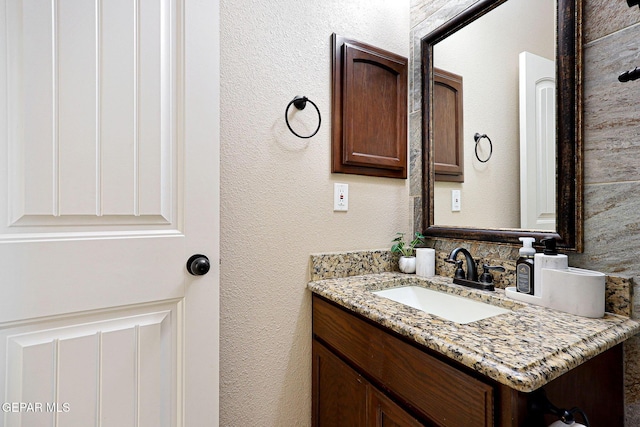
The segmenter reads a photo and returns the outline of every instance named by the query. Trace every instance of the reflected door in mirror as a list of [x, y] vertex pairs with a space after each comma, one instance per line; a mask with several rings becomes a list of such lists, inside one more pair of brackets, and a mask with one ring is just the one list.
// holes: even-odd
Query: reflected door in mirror
[[528, 52], [522, 52], [519, 57], [520, 101], [520, 183], [521, 205], [521, 228], [533, 230], [556, 230], [555, 212], [556, 135], [555, 128], [555, 62]]

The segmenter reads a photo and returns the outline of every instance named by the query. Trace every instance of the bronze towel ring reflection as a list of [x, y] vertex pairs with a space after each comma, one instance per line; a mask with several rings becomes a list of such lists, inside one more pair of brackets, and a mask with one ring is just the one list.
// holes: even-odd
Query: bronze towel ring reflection
[[[292, 133], [296, 136], [304, 139], [313, 137], [317, 133], [320, 128], [321, 124], [321, 115], [319, 110], [316, 104], [305, 96], [296, 96], [287, 106], [285, 112], [285, 119], [287, 126]], [[310, 135], [306, 136], [302, 136], [295, 132], [290, 125], [288, 119], [288, 110], [292, 104], [299, 110], [303, 110], [306, 106], [307, 102], [311, 103], [317, 111], [318, 117], [318, 125], [315, 131]]]
[[[491, 139], [485, 134], [481, 134], [477, 133], [474, 135], [475, 147], [475, 153], [476, 157], [480, 162], [485, 163], [491, 158], [493, 148]], [[478, 149], [479, 143], [482, 138], [486, 138], [489, 142], [490, 151], [488, 156], [485, 160], [480, 159], [478, 152]]]

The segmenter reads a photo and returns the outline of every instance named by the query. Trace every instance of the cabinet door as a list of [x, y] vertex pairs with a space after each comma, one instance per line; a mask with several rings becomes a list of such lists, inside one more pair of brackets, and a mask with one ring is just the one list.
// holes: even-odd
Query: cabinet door
[[315, 340], [313, 340], [313, 427], [365, 427], [367, 419], [367, 381], [345, 363]]
[[332, 85], [333, 89], [332, 112], [332, 172], [407, 179], [407, 58], [358, 41], [332, 34]]
[[433, 89], [434, 93], [433, 106], [434, 157], [435, 181], [464, 182], [464, 146], [463, 123], [463, 88], [462, 77], [434, 67], [434, 80]]
[[430, 420], [441, 427], [485, 427], [494, 426], [494, 395], [493, 386], [463, 372], [389, 333], [384, 329], [377, 327], [314, 295], [313, 304], [313, 331], [315, 335], [341, 355], [372, 382], [383, 385], [383, 389], [391, 390], [398, 400], [414, 408], [416, 415]]
[[369, 426], [374, 427], [421, 427], [425, 425], [419, 422], [394, 402], [374, 387], [370, 386], [368, 395], [369, 401]]

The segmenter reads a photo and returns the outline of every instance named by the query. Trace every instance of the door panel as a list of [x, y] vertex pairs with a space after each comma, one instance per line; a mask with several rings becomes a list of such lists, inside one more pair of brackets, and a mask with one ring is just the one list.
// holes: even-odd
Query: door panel
[[[218, 424], [218, 372], [219, 188], [219, 3], [185, 4], [180, 0], [51, 0], [0, 0], [0, 55], [0, 207], [0, 280], [4, 293], [0, 301], [0, 401], [11, 404], [0, 418], [0, 426], [197, 426]], [[192, 253], [205, 253], [212, 261], [211, 271], [205, 276], [191, 277], [184, 266]], [[39, 405], [39, 410], [29, 410], [26, 404]]]
[[371, 419], [370, 425], [376, 427], [423, 427], [426, 425], [421, 423], [398, 405], [374, 387], [370, 385], [368, 395], [369, 415]]
[[[4, 282], [17, 284], [19, 292], [0, 303], [0, 321], [36, 316], [173, 298], [184, 294], [184, 237], [180, 221], [183, 216], [178, 185], [182, 178], [176, 173], [182, 142], [176, 133], [178, 104], [174, 92], [178, 82], [175, 43], [178, 14], [176, 1], [92, 2], [81, 0], [53, 1], [48, 8], [41, 8], [39, 0], [7, 1], [8, 78], [6, 156], [2, 156], [8, 193], [4, 199], [8, 208], [0, 216], [0, 238], [4, 243], [0, 264]], [[50, 88], [40, 94], [33, 89]], [[49, 23], [36, 31], [41, 22]]]
[[[177, 57], [174, 44], [177, 15], [176, 2], [98, 2], [76, 1], [52, 2], [53, 8], [40, 8], [40, 2], [26, 0], [8, 2], [7, 20], [11, 23], [7, 37], [9, 46], [8, 101], [8, 162], [12, 223], [30, 218], [26, 224], [49, 225], [63, 223], [58, 217], [99, 216], [100, 221], [83, 218], [71, 221], [75, 225], [82, 224], [141, 223], [170, 223], [175, 209], [177, 140], [175, 135], [178, 104], [175, 97]], [[43, 29], [34, 29], [42, 22], [47, 22]], [[111, 214], [130, 218], [110, 218]]]
[[556, 230], [556, 209], [556, 153], [555, 74], [555, 65], [554, 61], [523, 51], [519, 58], [520, 76], [520, 184], [521, 206], [521, 228], [532, 230]]
[[0, 321], [5, 322], [28, 318], [45, 316], [153, 301], [184, 296], [184, 249], [181, 243], [185, 237], [125, 237], [114, 235], [104, 239], [86, 234], [75, 237], [68, 232], [70, 238], [57, 240], [44, 235], [25, 241], [3, 242], [0, 246], [0, 269], [3, 284], [12, 290], [0, 300]]
[[314, 339], [312, 344], [313, 362], [313, 422], [315, 427], [367, 427], [367, 390], [369, 386], [368, 382], [360, 375], [320, 343]]
[[79, 426], [94, 425], [99, 419], [103, 426], [166, 426], [176, 424], [171, 383], [178, 376], [174, 364], [178, 352], [177, 345], [180, 328], [179, 319], [180, 303], [172, 302], [165, 304], [77, 316], [64, 316], [3, 328], [0, 337], [7, 345], [7, 355], [1, 354], [0, 361], [7, 369], [0, 377], [6, 385], [5, 402], [32, 403], [33, 411], [5, 411], [5, 426], [50, 426], [54, 420], [60, 425]]

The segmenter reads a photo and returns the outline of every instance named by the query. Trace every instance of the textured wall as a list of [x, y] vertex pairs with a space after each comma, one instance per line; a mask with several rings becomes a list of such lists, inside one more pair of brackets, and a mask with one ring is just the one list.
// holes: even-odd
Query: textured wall
[[[636, 293], [640, 292], [637, 279], [640, 275], [640, 262], [638, 258], [640, 243], [640, 173], [638, 165], [640, 157], [640, 81], [623, 84], [616, 80], [621, 72], [640, 66], [640, 60], [638, 40], [640, 36], [640, 8], [628, 8], [626, 0], [584, 0], [584, 99], [585, 249], [583, 254], [570, 255], [570, 264], [576, 266], [634, 278]], [[428, 28], [434, 28], [449, 17], [454, 16], [476, 0], [412, 0], [411, 9], [412, 45], [414, 59], [418, 41]], [[635, 337], [625, 343], [625, 391], [626, 427], [640, 427], [640, 339]], [[417, 80], [418, 61], [413, 61], [413, 110], [410, 114], [412, 161], [420, 157], [420, 110]], [[420, 177], [417, 168], [411, 179], [411, 193], [415, 198], [415, 205], [419, 207]], [[635, 317], [639, 317], [640, 306], [636, 297]], [[416, 208], [415, 218], [418, 222], [421, 212]]]
[[[303, 426], [311, 424], [311, 324], [310, 295], [305, 286], [309, 278], [309, 253], [387, 247], [397, 231], [410, 231], [412, 210], [407, 180], [402, 180], [331, 174], [330, 169], [330, 36], [332, 31], [409, 57], [409, 2], [396, 0], [312, 1], [289, 0], [241, 1], [221, 0], [221, 336], [220, 340], [221, 402], [220, 426]], [[285, 107], [295, 95], [306, 95], [318, 105], [323, 119], [321, 130], [311, 139], [299, 139], [290, 133], [284, 121]], [[333, 182], [349, 183], [349, 212], [333, 212]], [[292, 116], [292, 125], [300, 133], [315, 129], [317, 119], [311, 107]]]

